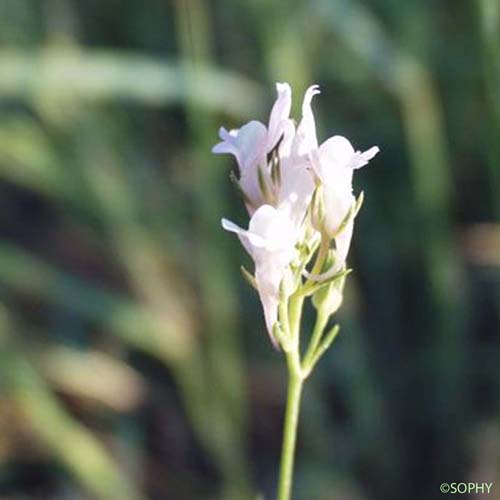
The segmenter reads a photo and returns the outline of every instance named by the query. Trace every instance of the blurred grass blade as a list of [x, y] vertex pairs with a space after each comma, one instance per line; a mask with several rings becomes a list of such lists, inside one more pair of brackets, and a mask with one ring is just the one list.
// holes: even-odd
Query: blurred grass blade
[[0, 160], [1, 174], [23, 186], [44, 192], [64, 191], [63, 181], [65, 177], [62, 169], [58, 168], [58, 161], [40, 126], [32, 119], [26, 117], [16, 118], [4, 116], [0, 123]]
[[138, 306], [122, 295], [105, 290], [61, 271], [18, 247], [4, 241], [0, 241], [0, 283], [18, 292], [29, 294], [58, 304], [82, 315], [89, 320], [98, 322], [134, 346], [164, 360], [171, 361], [184, 358], [190, 351], [190, 335], [179, 330], [176, 325], [164, 323], [162, 319], [155, 316], [152, 312]]
[[0, 348], [0, 370], [2, 385], [13, 402], [18, 405], [21, 412], [27, 420], [29, 426], [36, 435], [95, 498], [102, 500], [139, 500], [144, 499], [126, 475], [122, 473], [108, 453], [95, 437], [82, 425], [70, 416], [28, 360], [14, 348], [8, 344], [8, 337], [13, 333], [5, 311], [2, 311], [0, 328], [2, 332]]
[[488, 111], [491, 116], [491, 127], [487, 130], [489, 151], [489, 173], [490, 181], [489, 185], [493, 206], [496, 212], [496, 217], [500, 218], [500, 143], [499, 139], [500, 135], [500, 2], [496, 0], [475, 0], [479, 13], [480, 30], [482, 38], [484, 75], [488, 99], [490, 105]]
[[411, 54], [401, 51], [395, 42], [390, 39], [375, 17], [359, 3], [342, 0], [314, 0], [322, 17], [342, 40], [347, 45], [363, 60], [386, 87], [400, 101], [410, 156], [415, 196], [426, 236], [423, 250], [426, 254], [433, 294], [437, 304], [446, 309], [458, 299], [458, 283], [461, 278], [461, 267], [453, 247], [453, 239], [451, 231], [451, 212], [453, 185], [441, 111], [441, 104], [429, 71], [424, 64]]
[[[176, 0], [174, 4], [177, 42], [184, 64], [190, 98], [186, 100], [186, 112], [192, 143], [193, 190], [195, 203], [196, 223], [194, 228], [198, 251], [196, 256], [202, 303], [206, 344], [204, 355], [209, 359], [209, 368], [206, 373], [207, 383], [210, 393], [208, 419], [198, 424], [205, 437], [205, 445], [215, 459], [222, 474], [224, 483], [220, 497], [229, 500], [233, 498], [250, 499], [248, 464], [245, 457], [245, 443], [246, 419], [241, 346], [236, 315], [237, 311], [234, 289], [234, 280], [230, 275], [227, 250], [221, 243], [218, 228], [227, 203], [222, 190], [222, 179], [226, 177], [210, 151], [216, 139], [217, 126], [208, 108], [203, 108], [195, 97], [203, 83], [203, 68], [210, 64], [212, 48], [210, 13], [209, 5], [203, 0]], [[253, 112], [253, 118], [260, 113], [257, 107]]]
[[192, 85], [188, 85], [183, 62], [167, 62], [142, 55], [138, 53], [98, 50], [80, 50], [69, 48], [42, 49], [35, 53], [4, 49], [0, 51], [0, 98], [23, 98], [37, 102], [44, 99], [64, 101], [81, 100], [96, 101], [125, 99], [147, 105], [160, 106], [193, 100], [200, 107], [212, 110], [229, 112], [242, 117], [252, 116], [262, 107], [263, 95], [259, 86], [240, 75], [206, 65], [201, 68], [198, 75], [199, 81], [193, 93]]
[[434, 306], [431, 324], [434, 339], [429, 348], [428, 358], [433, 359], [436, 381], [436, 401], [446, 401], [446, 405], [436, 405], [437, 413], [436, 420], [446, 425], [455, 414], [462, 412], [468, 403], [457, 388], [466, 386], [467, 380], [462, 368], [467, 362], [468, 339], [465, 328], [462, 286], [463, 278], [463, 266], [455, 250], [456, 243], [452, 228], [452, 196], [454, 192], [440, 100], [430, 71], [424, 63], [408, 52], [401, 50], [399, 45], [387, 35], [381, 23], [360, 2], [343, 0], [315, 0], [318, 12], [340, 38], [370, 69], [398, 101], [401, 109], [408, 147], [416, 207], [420, 222], [418, 229], [421, 233], [421, 251], [425, 257], [427, 281], [430, 285], [430, 295]]
[[56, 389], [94, 404], [98, 404], [120, 412], [130, 411], [136, 407], [143, 398], [146, 389], [144, 381], [136, 371], [123, 362], [101, 352], [93, 350], [79, 350], [60, 346], [41, 349], [35, 358], [41, 360], [37, 365], [44, 376]]

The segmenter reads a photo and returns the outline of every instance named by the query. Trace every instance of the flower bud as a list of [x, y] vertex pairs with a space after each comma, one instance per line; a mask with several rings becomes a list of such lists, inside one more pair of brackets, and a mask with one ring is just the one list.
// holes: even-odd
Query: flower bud
[[[316, 292], [313, 293], [312, 302], [315, 308], [319, 311], [321, 310], [323, 314], [330, 316], [336, 312], [341, 306], [343, 298], [343, 290], [345, 282], [345, 278], [351, 271], [343, 269], [333, 275], [324, 285], [319, 287]], [[336, 251], [330, 250], [323, 269], [327, 275], [337, 266], [337, 258]]]
[[341, 306], [343, 299], [343, 290], [345, 282], [345, 275], [342, 275], [340, 278], [332, 280], [330, 284], [324, 286], [314, 293], [312, 298], [312, 302], [315, 308], [327, 316], [333, 315]]

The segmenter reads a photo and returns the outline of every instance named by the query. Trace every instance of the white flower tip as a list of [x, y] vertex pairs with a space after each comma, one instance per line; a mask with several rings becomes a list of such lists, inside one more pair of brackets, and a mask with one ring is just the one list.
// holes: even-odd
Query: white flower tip
[[212, 153], [217, 154], [225, 153], [225, 152], [222, 148], [223, 144], [222, 142], [213, 146], [211, 150]]
[[244, 230], [232, 222], [225, 218], [222, 218], [221, 221], [222, 228], [228, 231], [240, 234], [240, 233], [244, 232]]
[[309, 89], [313, 96], [321, 93], [320, 86], [317, 84], [315, 84], [311, 86], [310, 85]]
[[223, 141], [227, 141], [231, 142], [231, 140], [238, 137], [238, 134], [240, 129], [234, 129], [228, 130], [224, 127], [223, 126], [219, 128], [219, 136]]
[[315, 84], [308, 87], [308, 89], [306, 91], [305, 98], [310, 102], [314, 96], [320, 94], [321, 92], [319, 85]]
[[372, 147], [364, 153], [369, 160], [370, 160], [374, 157], [380, 152], [380, 148], [378, 146], [374, 146]]
[[223, 126], [221, 126], [218, 131], [220, 139], [223, 141], [227, 141], [230, 136], [230, 132]]
[[364, 152], [357, 152], [357, 160], [353, 167], [355, 170], [364, 166], [379, 153], [380, 149], [379, 150], [378, 146], [374, 146]]
[[311, 103], [314, 96], [321, 93], [321, 92], [318, 85], [313, 85], [307, 88], [302, 105], [302, 112], [303, 116], [308, 116], [312, 114], [311, 107]]
[[276, 85], [276, 89], [279, 94], [282, 93], [287, 92], [291, 93], [291, 89], [290, 85], [286, 82], [277, 82]]

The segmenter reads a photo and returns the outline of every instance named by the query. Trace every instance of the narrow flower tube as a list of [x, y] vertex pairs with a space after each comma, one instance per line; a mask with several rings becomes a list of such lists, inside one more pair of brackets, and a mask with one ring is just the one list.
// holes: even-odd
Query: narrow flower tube
[[286, 268], [294, 258], [296, 254], [295, 246], [297, 238], [297, 230], [285, 211], [276, 209], [269, 205], [262, 205], [254, 214], [250, 220], [248, 231], [243, 229], [227, 219], [222, 219], [223, 228], [238, 235], [243, 245], [255, 263], [255, 279], [259, 295], [263, 308], [267, 330], [274, 345], [278, 347], [277, 341], [273, 335], [273, 328], [277, 319], [279, 300], [279, 289], [286, 272]]

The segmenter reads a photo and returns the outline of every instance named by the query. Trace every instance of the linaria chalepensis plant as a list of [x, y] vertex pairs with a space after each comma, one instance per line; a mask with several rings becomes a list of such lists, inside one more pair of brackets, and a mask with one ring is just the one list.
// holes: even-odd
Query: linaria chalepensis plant
[[[238, 129], [229, 131], [222, 127], [219, 132], [221, 141], [213, 149], [213, 153], [231, 153], [238, 163], [238, 175], [233, 176], [250, 216], [247, 230], [226, 219], [222, 219], [222, 228], [237, 234], [243, 246], [253, 260], [255, 268], [253, 274], [242, 267], [242, 272], [259, 294], [268, 333], [275, 348], [282, 351], [286, 359], [289, 379], [277, 500], [289, 500], [291, 496], [295, 444], [303, 383], [340, 332], [338, 324], [328, 328], [329, 320], [342, 304], [344, 283], [349, 271], [346, 262], [353, 233], [354, 220], [363, 202], [363, 192], [357, 198], [353, 195], [352, 180], [354, 171], [366, 165], [380, 150], [375, 146], [363, 152], [357, 151], [345, 137], [336, 135], [318, 145], [314, 116], [311, 107], [312, 98], [320, 92], [317, 84], [307, 88], [302, 105], [302, 117], [298, 125], [290, 118], [291, 102], [291, 87], [286, 83], [276, 83], [277, 98], [271, 111], [267, 126], [258, 121], [251, 121]], [[316, 321], [305, 351], [301, 349], [301, 319], [304, 302], [308, 298], [312, 300], [316, 313]]]

